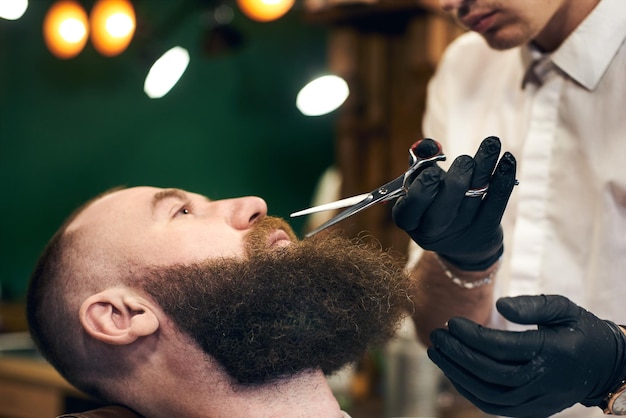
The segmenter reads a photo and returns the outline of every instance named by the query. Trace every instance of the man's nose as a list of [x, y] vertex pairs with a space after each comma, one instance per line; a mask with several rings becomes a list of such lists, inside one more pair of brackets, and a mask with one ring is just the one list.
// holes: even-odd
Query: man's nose
[[267, 204], [262, 198], [254, 196], [248, 196], [246, 197], [232, 199], [232, 202], [230, 220], [231, 226], [236, 229], [244, 230], [250, 228], [254, 222], [267, 216]]

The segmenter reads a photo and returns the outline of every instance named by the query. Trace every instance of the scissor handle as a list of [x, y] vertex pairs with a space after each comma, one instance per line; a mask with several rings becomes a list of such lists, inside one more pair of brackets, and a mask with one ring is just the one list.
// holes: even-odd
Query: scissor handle
[[[443, 155], [442, 147], [440, 143], [433, 139], [429, 138], [425, 138], [417, 141], [411, 146], [410, 151], [411, 156], [417, 159], [428, 159], [438, 155]], [[411, 166], [417, 161], [410, 161]]]
[[438, 141], [428, 138], [424, 138], [415, 142], [409, 150], [410, 160], [409, 162], [410, 166], [404, 175], [402, 186], [405, 192], [408, 186], [412, 181], [423, 169], [437, 161], [442, 161], [446, 159], [446, 157], [443, 153], [442, 146]]

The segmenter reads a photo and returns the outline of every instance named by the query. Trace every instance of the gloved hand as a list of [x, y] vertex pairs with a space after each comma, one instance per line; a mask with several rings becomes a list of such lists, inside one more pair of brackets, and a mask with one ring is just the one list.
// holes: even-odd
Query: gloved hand
[[487, 413], [515, 417], [546, 417], [579, 402], [587, 406], [597, 406], [608, 393], [617, 387], [626, 374], [626, 337], [614, 323], [602, 320], [562, 296], [548, 296], [542, 295], [498, 299], [496, 307], [505, 318], [520, 324], [538, 324], [538, 329], [519, 332], [503, 331], [485, 328], [465, 318], [453, 318], [448, 323], [448, 330], [439, 329], [431, 333], [432, 346], [428, 350], [428, 355], [442, 370], [462, 395]]
[[[503, 235], [500, 222], [515, 182], [516, 161], [512, 154], [505, 152], [494, 172], [501, 147], [500, 140], [496, 137], [488, 137], [483, 141], [474, 157], [464, 156], [457, 157], [447, 172], [434, 165], [423, 170], [411, 184], [406, 195], [395, 203], [392, 214], [395, 223], [407, 232], [414, 241], [424, 249], [437, 252], [447, 261], [463, 270], [484, 270], [496, 262], [503, 252]], [[485, 198], [464, 196], [468, 190], [481, 188], [488, 184], [489, 188]]]

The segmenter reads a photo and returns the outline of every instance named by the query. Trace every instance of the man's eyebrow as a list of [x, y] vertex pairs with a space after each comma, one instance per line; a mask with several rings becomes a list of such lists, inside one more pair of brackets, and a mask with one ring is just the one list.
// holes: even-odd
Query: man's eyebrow
[[164, 200], [170, 198], [176, 198], [180, 200], [187, 200], [188, 198], [187, 194], [183, 191], [179, 189], [167, 189], [160, 191], [153, 196], [151, 204], [153, 213], [154, 212], [158, 204]]

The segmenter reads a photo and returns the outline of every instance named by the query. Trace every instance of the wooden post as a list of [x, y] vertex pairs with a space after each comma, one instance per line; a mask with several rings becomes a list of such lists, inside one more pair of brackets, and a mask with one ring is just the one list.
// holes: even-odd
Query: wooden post
[[[330, 26], [328, 56], [329, 70], [347, 80], [351, 94], [340, 109], [336, 137], [336, 162], [342, 177], [341, 198], [370, 191], [402, 174], [408, 166], [408, 149], [416, 140], [421, 139], [421, 123], [426, 94], [426, 85], [444, 48], [461, 30], [440, 12], [434, 1], [380, 0], [361, 3], [317, 0], [316, 9], [306, 14], [310, 21], [323, 23]], [[374, 236], [383, 246], [404, 254], [408, 245], [408, 236], [393, 224], [391, 213], [392, 203], [372, 207], [338, 225], [352, 237], [363, 233]]]

